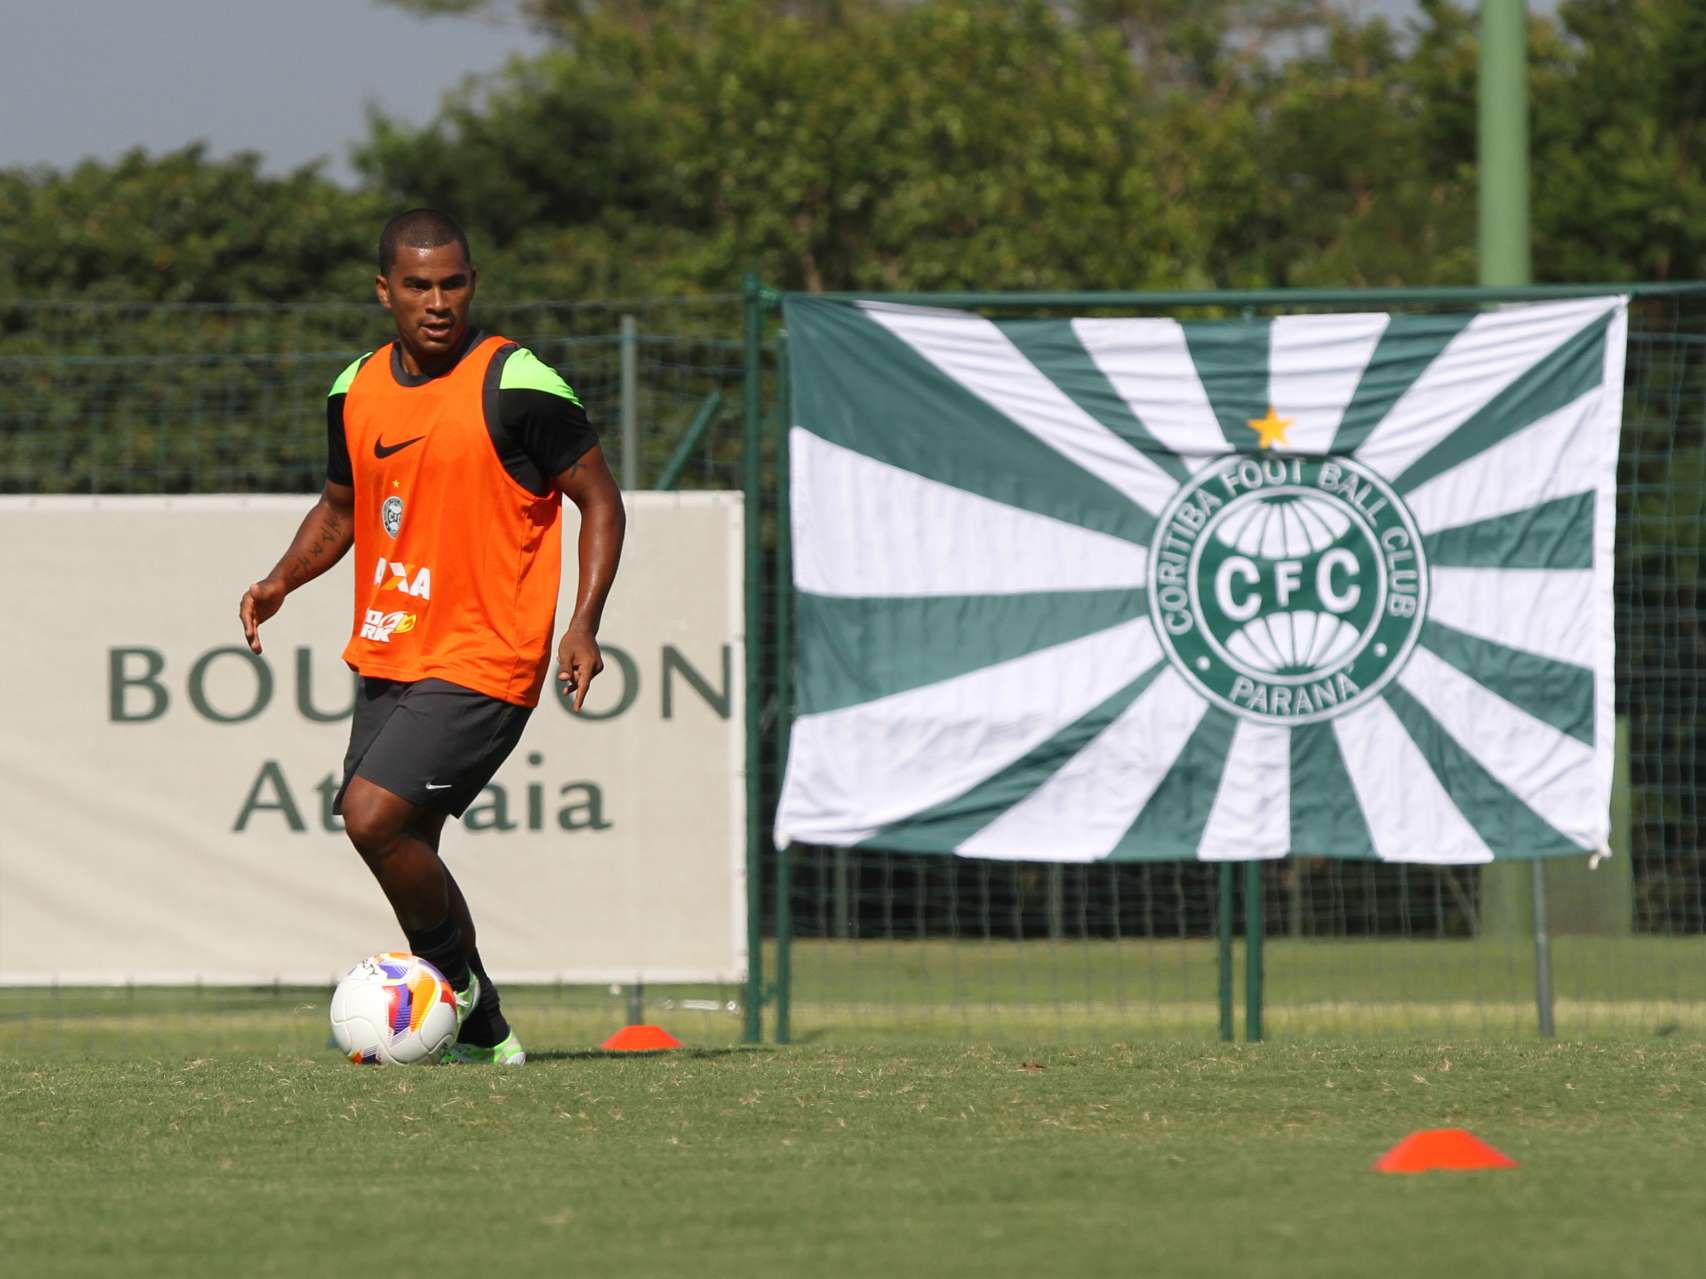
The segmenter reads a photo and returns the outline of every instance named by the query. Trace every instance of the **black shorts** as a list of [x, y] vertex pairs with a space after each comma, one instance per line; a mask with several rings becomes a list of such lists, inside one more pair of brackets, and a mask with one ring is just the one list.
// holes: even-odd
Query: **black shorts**
[[359, 685], [342, 784], [334, 801], [334, 812], [341, 813], [344, 794], [353, 778], [358, 776], [423, 808], [460, 816], [488, 783], [519, 741], [532, 709], [503, 701], [437, 678], [410, 682], [363, 677]]

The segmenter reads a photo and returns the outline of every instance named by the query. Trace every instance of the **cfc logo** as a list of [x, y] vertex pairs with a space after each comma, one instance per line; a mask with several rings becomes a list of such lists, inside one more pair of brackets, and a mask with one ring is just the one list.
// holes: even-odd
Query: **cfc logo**
[[371, 583], [381, 590], [396, 590], [417, 598], [431, 600], [431, 572], [429, 567], [421, 567], [417, 570], [408, 564], [389, 560], [382, 556], [377, 560]]
[[1239, 455], [1203, 467], [1163, 513], [1152, 549], [1151, 612], [1166, 653], [1185, 679], [1212, 702], [1246, 719], [1288, 725], [1326, 720], [1368, 700], [1400, 672], [1424, 625], [1429, 581], [1421, 536], [1409, 512], [1386, 480], [1350, 458]]
[[415, 614], [399, 611], [387, 612], [368, 608], [359, 633], [361, 638], [381, 643], [389, 643], [393, 635], [407, 633], [415, 627], [417, 619]]

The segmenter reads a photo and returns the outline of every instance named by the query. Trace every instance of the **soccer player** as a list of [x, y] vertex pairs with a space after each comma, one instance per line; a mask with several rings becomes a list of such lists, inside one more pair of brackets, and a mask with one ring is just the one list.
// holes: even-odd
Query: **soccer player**
[[380, 236], [376, 295], [395, 322], [396, 340], [350, 363], [332, 386], [327, 404], [329, 462], [324, 490], [277, 566], [243, 594], [238, 613], [251, 650], [261, 653], [258, 629], [294, 591], [356, 549], [353, 627], [343, 658], [361, 676], [342, 785], [335, 802], [349, 837], [384, 891], [413, 952], [440, 968], [456, 992], [460, 1030], [447, 1061], [520, 1065], [526, 1058], [478, 952], [470, 908], [438, 852], [446, 817], [461, 815], [514, 749], [548, 674], [561, 563], [560, 502], [566, 495], [580, 511], [577, 602], [556, 650], [558, 680], [577, 713], [602, 662], [596, 631], [617, 569], [625, 528], [624, 507], [583, 406], [564, 381], [523, 346], [469, 327], [476, 275], [465, 234], [452, 219], [432, 209], [412, 209], [389, 220]]

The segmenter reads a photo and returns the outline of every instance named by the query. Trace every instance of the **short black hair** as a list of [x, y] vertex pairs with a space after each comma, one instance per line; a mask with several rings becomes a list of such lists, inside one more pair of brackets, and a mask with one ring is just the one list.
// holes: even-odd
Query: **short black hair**
[[387, 275], [394, 263], [400, 247], [431, 249], [454, 243], [459, 245], [471, 265], [472, 259], [466, 234], [454, 219], [440, 211], [428, 208], [416, 208], [394, 215], [385, 225], [380, 235], [378, 257], [380, 275]]

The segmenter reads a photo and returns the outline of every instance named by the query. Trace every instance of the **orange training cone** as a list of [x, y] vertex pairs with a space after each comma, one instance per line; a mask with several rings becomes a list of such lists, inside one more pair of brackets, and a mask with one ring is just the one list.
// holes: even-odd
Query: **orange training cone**
[[681, 1048], [683, 1043], [656, 1025], [630, 1025], [606, 1040], [600, 1047], [609, 1051], [647, 1052]]
[[1414, 1173], [1438, 1170], [1455, 1171], [1514, 1168], [1519, 1166], [1516, 1162], [1464, 1129], [1434, 1129], [1414, 1132], [1403, 1139], [1382, 1156], [1373, 1166], [1376, 1171], [1392, 1173]]

